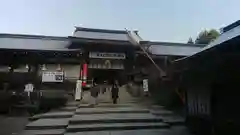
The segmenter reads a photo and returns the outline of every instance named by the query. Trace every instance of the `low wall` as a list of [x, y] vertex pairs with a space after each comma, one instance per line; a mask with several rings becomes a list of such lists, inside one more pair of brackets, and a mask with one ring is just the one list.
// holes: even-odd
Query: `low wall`
[[143, 91], [143, 89], [141, 85], [138, 85], [134, 83], [128, 83], [126, 87], [128, 92], [133, 96], [136, 97], [140, 97], [144, 96]]
[[170, 81], [162, 81], [159, 79], [155, 80], [149, 81], [149, 90], [152, 96], [152, 97], [157, 104], [160, 104], [167, 107], [173, 108], [177, 108], [182, 106], [182, 102], [180, 98], [177, 94], [176, 92], [176, 88], [172, 82]]

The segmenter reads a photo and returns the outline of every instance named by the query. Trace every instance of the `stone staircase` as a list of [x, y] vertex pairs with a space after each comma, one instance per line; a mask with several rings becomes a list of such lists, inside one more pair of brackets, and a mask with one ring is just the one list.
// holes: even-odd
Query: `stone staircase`
[[[105, 134], [127, 134], [132, 135], [145, 133], [150, 135], [155, 134], [173, 135], [188, 134], [188, 132], [184, 125], [183, 126], [184, 122], [182, 118], [173, 114], [172, 112], [164, 109], [164, 107], [159, 107], [153, 106], [149, 108], [146, 108], [139, 105], [137, 99], [134, 104], [134, 99], [129, 97], [128, 98], [124, 97], [124, 101], [120, 100], [120, 104], [112, 105], [107, 97], [105, 97], [109, 94], [105, 93], [107, 95], [101, 95], [100, 100], [100, 104], [93, 108], [86, 104], [75, 102], [70, 103], [65, 107], [43, 114], [36, 115], [29, 119], [33, 121], [29, 123], [24, 130], [21, 135], [83, 135], [94, 134], [98, 135]], [[128, 93], [126, 93], [120, 93], [120, 99], [123, 95]]]

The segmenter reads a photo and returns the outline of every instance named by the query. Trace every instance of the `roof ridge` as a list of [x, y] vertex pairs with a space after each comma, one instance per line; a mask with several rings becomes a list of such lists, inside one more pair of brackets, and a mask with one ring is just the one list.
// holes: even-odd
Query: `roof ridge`
[[18, 38], [18, 37], [21, 38], [33, 38], [48, 39], [57, 39], [55, 40], [60, 39], [68, 39], [67, 35], [66, 37], [60, 36], [51, 36], [41, 35], [37, 35], [23, 34], [18, 34], [4, 33], [0, 33], [0, 38], [3, 37], [11, 37], [15, 38], [13, 37]]
[[142, 44], [147, 43], [145, 44], [154, 45], [159, 45], [174, 46], [192, 46], [197, 47], [195, 46], [203, 47], [207, 45], [208, 44], [204, 45], [206, 44], [195, 44], [183, 43], [171, 42], [167, 42], [153, 41], [142, 41]]
[[122, 34], [126, 34], [128, 33], [124, 30], [117, 30], [109, 29], [95, 28], [80, 27], [75, 26], [77, 27], [74, 28], [76, 28], [74, 32], [81, 31], [97, 32], [109, 33]]

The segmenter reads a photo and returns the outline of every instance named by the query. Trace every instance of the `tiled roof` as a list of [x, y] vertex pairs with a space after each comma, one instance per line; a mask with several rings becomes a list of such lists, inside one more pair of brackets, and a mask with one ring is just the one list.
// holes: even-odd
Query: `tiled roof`
[[142, 45], [147, 44], [145, 45], [149, 46], [149, 52], [150, 52], [154, 55], [164, 55], [181, 56], [189, 56], [197, 52], [203, 48], [204, 46], [205, 45], [193, 44], [176, 43], [166, 42], [150, 42], [144, 41], [143, 40]]
[[69, 41], [67, 37], [57, 37], [49, 36], [31, 35], [12, 34], [0, 34], [0, 49], [14, 49], [33, 50], [58, 50], [60, 51], [67, 50], [69, 45]]
[[222, 27], [222, 32], [226, 32], [240, 25], [240, 20], [239, 20], [235, 22], [223, 28]]
[[76, 30], [74, 32], [73, 37], [80, 38], [93, 39], [110, 40], [127, 41], [129, 41], [128, 33], [124, 30], [112, 30], [102, 29], [86, 28], [80, 27], [76, 27]]

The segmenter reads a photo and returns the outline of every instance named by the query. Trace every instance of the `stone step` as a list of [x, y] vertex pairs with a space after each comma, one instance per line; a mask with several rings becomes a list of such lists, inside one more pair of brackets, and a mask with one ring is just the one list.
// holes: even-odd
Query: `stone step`
[[48, 130], [50, 129], [47, 129], [43, 130], [25, 130], [18, 135], [64, 135], [65, 131], [65, 129], [52, 129]]
[[163, 109], [159, 110], [150, 110], [150, 113], [154, 115], [160, 115], [158, 116], [165, 115], [171, 115], [175, 114], [171, 111]]
[[164, 106], [156, 105], [152, 105], [150, 108], [150, 109], [155, 110], [159, 110], [164, 109]]
[[75, 115], [71, 118], [70, 119], [69, 123], [72, 124], [79, 124], [102, 123], [120, 123], [137, 122], [161, 122], [163, 121], [161, 117], [157, 117], [153, 115], [146, 113], [126, 113], [127, 114], [121, 113], [110, 113], [108, 114], [100, 114], [84, 115], [86, 114], [79, 115]]
[[66, 112], [63, 112], [60, 111], [56, 112], [50, 112], [42, 114], [35, 115], [29, 118], [30, 121], [41, 119], [46, 118], [44, 119], [48, 118], [46, 119], [51, 118], [69, 118], [73, 116], [74, 114], [74, 112], [68, 112], [70, 111]]
[[106, 130], [100, 131], [94, 131], [76, 132], [66, 132], [65, 135], [192, 135], [186, 127], [182, 126], [178, 127], [165, 128], [159, 129], [147, 129], [129, 130], [114, 130], [110, 131]]
[[99, 114], [114, 113], [149, 113], [149, 110], [147, 109], [134, 108], [126, 107], [119, 107], [117, 108], [81, 108], [76, 110], [76, 114]]
[[59, 107], [58, 111], [74, 111], [79, 107], [75, 106], [68, 106], [60, 108]]
[[167, 123], [172, 126], [180, 125], [184, 125], [185, 123], [185, 119], [183, 117], [177, 116], [166, 116], [162, 117], [162, 118], [165, 123]]
[[63, 129], [67, 127], [69, 122], [69, 119], [67, 118], [63, 118], [59, 119], [41, 119], [31, 122], [30, 123], [26, 125], [25, 129], [28, 130], [37, 130], [52, 129]]
[[78, 132], [89, 131], [93, 131], [114, 130], [128, 130], [145, 129], [154, 129], [165, 128], [169, 128], [170, 126], [168, 124], [160, 122], [161, 123], [112, 123], [90, 124], [71, 125], [70, 124], [67, 128], [67, 132]]
[[80, 104], [79, 103], [78, 108], [92, 108], [90, 104]]
[[72, 101], [67, 103], [66, 102], [66, 106], [71, 107], [77, 106], [81, 103], [77, 101]]
[[105, 103], [101, 103], [97, 105], [94, 107], [101, 108], [99, 107], [106, 108], [112, 108], [125, 107], [133, 107], [137, 105], [132, 103], [124, 104], [119, 104]]

